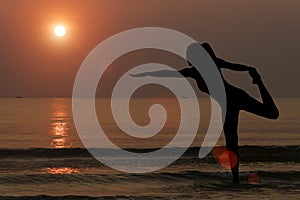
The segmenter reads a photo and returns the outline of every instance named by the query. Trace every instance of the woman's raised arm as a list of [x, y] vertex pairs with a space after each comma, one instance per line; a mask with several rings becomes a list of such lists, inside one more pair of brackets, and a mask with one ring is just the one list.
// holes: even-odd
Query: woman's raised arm
[[237, 71], [251, 71], [249, 70], [254, 69], [254, 67], [244, 65], [240, 64], [232, 63], [219, 58], [217, 58], [216, 61], [216, 63], [219, 68], [223, 68], [232, 70]]

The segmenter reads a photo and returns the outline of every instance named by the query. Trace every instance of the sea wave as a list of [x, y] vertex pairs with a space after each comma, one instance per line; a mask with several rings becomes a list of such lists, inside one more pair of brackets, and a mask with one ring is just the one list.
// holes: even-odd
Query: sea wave
[[[0, 181], [0, 185], [33, 184], [45, 184], [73, 183], [98, 184], [124, 184], [138, 182], [173, 182], [188, 181], [215, 180], [218, 182], [224, 180], [229, 181], [231, 176], [231, 172], [208, 172], [196, 171], [184, 170], [186, 171], [170, 172], [157, 172], [141, 174], [129, 174], [125, 173], [115, 174], [76, 174], [78, 173], [70, 174], [36, 174], [2, 175]], [[300, 187], [300, 171], [287, 171], [283, 172], [277, 171], [249, 171], [247, 172], [241, 172], [240, 177], [242, 181], [247, 179], [250, 174], [254, 174], [263, 179], [276, 180], [287, 180], [290, 182], [298, 182]]]
[[[259, 161], [268, 162], [300, 162], [300, 146], [240, 146], [240, 152], [241, 160], [244, 162], [261, 162]], [[63, 159], [73, 159], [92, 158], [92, 156], [87, 149], [81, 148], [64, 148], [60, 149], [42, 148], [15, 149], [9, 149], [5, 148], [0, 150], [0, 159], [13, 159], [17, 158], [22, 159], [32, 158]], [[197, 159], [199, 147], [190, 147], [184, 154], [180, 159]], [[152, 152], [158, 149], [145, 148], [147, 149], [125, 149], [125, 150], [138, 153], [143, 153]], [[96, 149], [102, 152], [107, 153], [107, 155], [112, 155], [116, 151], [112, 149], [108, 149], [102, 148], [104, 149]], [[205, 159], [201, 159], [205, 162], [209, 161], [213, 156], [211, 152]], [[178, 147], [173, 149], [179, 149]]]

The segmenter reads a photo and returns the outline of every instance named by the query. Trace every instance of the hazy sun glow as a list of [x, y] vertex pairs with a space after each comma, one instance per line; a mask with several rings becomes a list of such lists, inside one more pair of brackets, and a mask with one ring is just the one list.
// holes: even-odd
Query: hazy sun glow
[[58, 37], [63, 37], [66, 33], [66, 28], [62, 25], [57, 25], [54, 29], [54, 34]]

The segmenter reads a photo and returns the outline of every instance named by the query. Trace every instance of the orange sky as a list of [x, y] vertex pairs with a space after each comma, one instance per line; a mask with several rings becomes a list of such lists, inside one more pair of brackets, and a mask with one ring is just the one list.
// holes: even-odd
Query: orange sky
[[[274, 1], [270, 0], [260, 1], [250, 1], [231, 0], [227, 1], [199, 0], [190, 1], [154, 0], [145, 1], [135, 0], [35, 0], [0, 0], [0, 7], [0, 92], [0, 97], [13, 97], [17, 96], [32, 97], [44, 97], [71, 96], [74, 79], [81, 63], [87, 54], [101, 41], [119, 32], [136, 27], [151, 26], [165, 27], [177, 30], [189, 35], [199, 41], [207, 41], [212, 44], [218, 56], [228, 60], [249, 65], [257, 66], [272, 94], [278, 96], [300, 97], [299, 71], [300, 42], [299, 38], [300, 32], [299, 20], [300, 16], [300, 1]], [[245, 78], [248, 74], [238, 73], [227, 75], [237, 84], [241, 84], [255, 94], [255, 90]], [[64, 23], [68, 29], [67, 35], [63, 38], [54, 38], [52, 30], [55, 23]], [[147, 55], [140, 55], [139, 58], [126, 59], [118, 65], [127, 66], [133, 63], [142, 63], [147, 61]], [[113, 66], [110, 74], [116, 78], [118, 73], [118, 66]], [[170, 61], [165, 57], [163, 62], [179, 67], [178, 63]], [[161, 57], [156, 53], [153, 57], [157, 59]], [[103, 94], [110, 93], [104, 89]], [[112, 84], [107, 80], [105, 84]]]

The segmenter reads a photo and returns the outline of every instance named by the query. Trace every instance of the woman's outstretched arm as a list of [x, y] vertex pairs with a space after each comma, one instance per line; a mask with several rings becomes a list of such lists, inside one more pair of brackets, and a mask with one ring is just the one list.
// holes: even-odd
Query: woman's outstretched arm
[[181, 71], [184, 71], [184, 69], [178, 71], [168, 70], [162, 70], [149, 72], [145, 72], [134, 74], [130, 74], [130, 76], [135, 77], [144, 77], [148, 76], [155, 77], [170, 77], [179, 78], [183, 78]]

